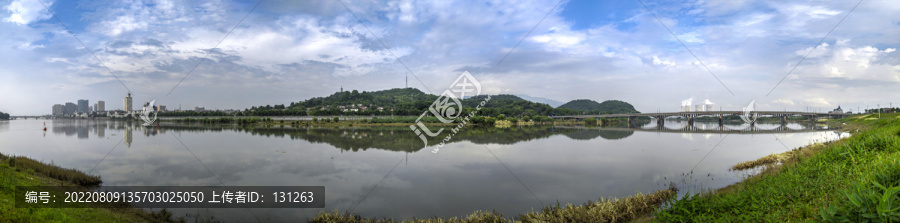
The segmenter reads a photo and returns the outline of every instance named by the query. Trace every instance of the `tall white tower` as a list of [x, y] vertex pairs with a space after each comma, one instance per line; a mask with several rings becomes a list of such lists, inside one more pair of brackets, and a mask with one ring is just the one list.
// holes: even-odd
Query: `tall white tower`
[[132, 99], [131, 94], [129, 91], [127, 95], [123, 100], [123, 104], [124, 102], [123, 109], [123, 110], [127, 112], [132, 110]]

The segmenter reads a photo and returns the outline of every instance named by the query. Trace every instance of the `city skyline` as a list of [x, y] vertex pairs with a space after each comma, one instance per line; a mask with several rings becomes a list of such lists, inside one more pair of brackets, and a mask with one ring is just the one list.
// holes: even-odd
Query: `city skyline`
[[[574, 1], [495, 2], [475, 5], [465, 1], [419, 2], [376, 2], [346, 1], [347, 8], [337, 2], [264, 2], [255, 8], [251, 2], [224, 1], [219, 4], [174, 1], [142, 2], [47, 1], [48, 10], [34, 0], [0, 0], [0, 28], [8, 31], [0, 35], [0, 71], [0, 94], [17, 96], [0, 98], [0, 110], [15, 115], [44, 115], [57, 102], [81, 99], [119, 101], [129, 90], [138, 104], [151, 101], [172, 106], [242, 109], [253, 106], [282, 104], [331, 95], [339, 89], [374, 91], [403, 87], [407, 84], [429, 94], [441, 94], [459, 73], [467, 70], [484, 85], [484, 94], [513, 94], [547, 98], [563, 102], [578, 99], [627, 101], [643, 112], [680, 110], [677, 102], [689, 97], [708, 98], [724, 109], [739, 109], [754, 99], [761, 110], [802, 110], [810, 106], [827, 112], [839, 105], [853, 109], [888, 105], [900, 95], [895, 89], [900, 85], [900, 19], [893, 15], [900, 11], [900, 2], [880, 1], [848, 2], [837, 1], [721, 2], [689, 1], [641, 4], [635, 1], [612, 2]], [[51, 17], [51, 11], [74, 35]]]

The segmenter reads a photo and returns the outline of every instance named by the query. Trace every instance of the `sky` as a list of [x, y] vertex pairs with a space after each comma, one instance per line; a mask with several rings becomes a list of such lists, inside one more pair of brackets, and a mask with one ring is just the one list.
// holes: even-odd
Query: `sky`
[[49, 115], [52, 105], [84, 99], [105, 101], [107, 110], [122, 109], [122, 98], [130, 91], [137, 107], [152, 100], [171, 109], [199, 106], [209, 109], [240, 109], [269, 104], [287, 104], [344, 90], [373, 91], [404, 87], [406, 83], [427, 93], [440, 94], [464, 71], [468, 71], [482, 84], [482, 94], [521, 94], [566, 102], [573, 99], [622, 100], [632, 104], [641, 112], [678, 111], [684, 99], [709, 100], [720, 110], [739, 110], [755, 99], [757, 110], [830, 110], [840, 105], [846, 111], [900, 102], [900, 16], [900, 1], [878, 0], [859, 1], [644, 1], [645, 8], [640, 1], [306, 1], [271, 0], [258, 1], [116, 1], [0, 0], [0, 111], [17, 115]]

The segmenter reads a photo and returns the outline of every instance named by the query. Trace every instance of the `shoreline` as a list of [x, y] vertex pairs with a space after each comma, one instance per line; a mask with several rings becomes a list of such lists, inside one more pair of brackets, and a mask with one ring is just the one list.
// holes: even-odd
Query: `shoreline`
[[[749, 169], [758, 168], [760, 172], [731, 185], [711, 191], [688, 195], [669, 201], [666, 208], [652, 213], [654, 220], [663, 222], [680, 221], [700, 222], [709, 221], [736, 221], [751, 222], [774, 221], [784, 222], [791, 221], [847, 221], [851, 222], [868, 221], [887, 221], [890, 216], [900, 216], [897, 207], [900, 196], [896, 192], [891, 196], [890, 190], [900, 190], [900, 130], [900, 115], [890, 114], [878, 119], [868, 119], [866, 115], [856, 115], [841, 119], [827, 120], [831, 124], [841, 125], [845, 131], [854, 133], [849, 137], [822, 143], [815, 143], [781, 153], [765, 156], [758, 159], [737, 164], [731, 169]], [[893, 208], [878, 211], [878, 207], [893, 204]]]
[[102, 182], [99, 176], [88, 175], [74, 169], [68, 169], [51, 164], [40, 162], [24, 156], [10, 156], [0, 153], [0, 222], [147, 222], [185, 222], [184, 217], [176, 219], [164, 209], [157, 211], [151, 211], [131, 206], [125, 202], [121, 206], [109, 207], [84, 202], [80, 208], [15, 208], [15, 186], [76, 186], [88, 191], [90, 187], [99, 186]]

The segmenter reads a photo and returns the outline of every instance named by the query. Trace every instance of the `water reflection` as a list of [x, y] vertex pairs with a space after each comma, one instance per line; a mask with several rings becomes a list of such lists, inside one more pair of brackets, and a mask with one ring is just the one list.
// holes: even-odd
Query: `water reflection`
[[[258, 216], [278, 222], [292, 222], [314, 216], [318, 211], [347, 210], [356, 204], [359, 215], [409, 219], [415, 217], [451, 217], [469, 214], [476, 210], [495, 210], [507, 216], [541, 208], [541, 203], [532, 197], [525, 185], [542, 201], [580, 204], [601, 197], [618, 197], [653, 191], [666, 181], [681, 179], [682, 174], [691, 171], [710, 178], [691, 179], [709, 188], [719, 188], [740, 180], [747, 173], [726, 171], [731, 165], [804, 145], [813, 140], [829, 140], [847, 136], [831, 131], [775, 133], [780, 141], [767, 134], [732, 132], [670, 132], [620, 126], [593, 127], [573, 126], [536, 126], [504, 129], [492, 128], [469, 128], [456, 134], [438, 155], [422, 149], [421, 140], [406, 127], [345, 127], [341, 128], [243, 127], [236, 125], [212, 125], [164, 123], [159, 127], [142, 127], [139, 122], [96, 120], [53, 120], [47, 126], [53, 130], [45, 139], [40, 134], [41, 120], [16, 120], [8, 123], [5, 132], [0, 121], [0, 152], [24, 155], [85, 171], [96, 168], [94, 173], [102, 175], [105, 186], [159, 186], [220, 185], [219, 179], [229, 185], [266, 186], [310, 185], [326, 187], [326, 209], [253, 209]], [[220, 219], [251, 221], [253, 217], [241, 209], [211, 210]], [[769, 129], [775, 127], [758, 123], [759, 128]], [[177, 213], [195, 213], [195, 210], [181, 210]], [[667, 127], [677, 127], [676, 123], [666, 123]], [[728, 128], [742, 128], [739, 124]]]
[[[247, 133], [256, 136], [286, 138], [314, 143], [324, 143], [345, 151], [364, 151], [368, 149], [379, 149], [393, 151], [416, 152], [423, 149], [420, 138], [404, 127], [312, 127], [270, 126], [246, 126], [234, 125], [165, 123], [157, 127], [144, 127], [138, 122], [102, 120], [54, 120], [52, 126], [52, 133], [69, 136], [76, 135], [80, 139], [88, 139], [91, 131], [98, 137], [103, 138], [107, 128], [122, 131], [124, 145], [130, 148], [133, 141], [133, 131], [139, 131], [148, 137], [164, 134], [168, 131], [181, 132], [218, 132], [229, 131]], [[475, 127], [466, 129], [454, 135], [447, 143], [468, 142], [476, 144], [489, 144], [512, 145], [520, 142], [546, 138], [556, 135], [561, 135], [574, 140], [592, 140], [598, 138], [609, 140], [619, 140], [632, 136], [635, 131], [654, 132], [680, 132], [685, 139], [692, 139], [695, 133], [704, 133], [706, 140], [710, 137], [710, 133], [723, 134], [737, 133], [746, 134], [759, 134], [821, 131], [828, 130], [828, 126], [818, 126], [813, 123], [790, 123], [783, 125], [778, 123], [740, 124], [732, 124], [720, 125], [714, 122], [696, 122], [691, 126], [687, 126], [685, 122], [672, 121], [664, 126], [655, 126], [654, 122], [640, 123], [636, 126], [618, 125], [596, 127], [574, 126], [523, 126], [508, 128]], [[448, 135], [448, 130], [433, 139], [441, 139]], [[439, 140], [431, 140], [429, 146], [436, 146]]]

